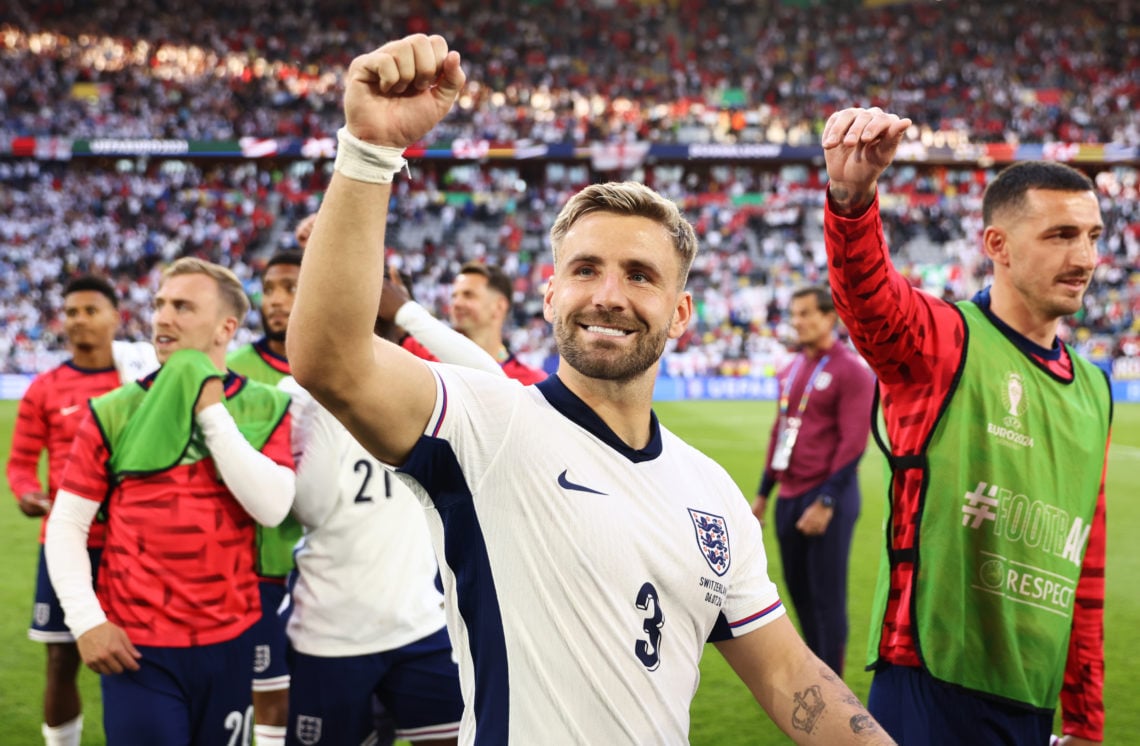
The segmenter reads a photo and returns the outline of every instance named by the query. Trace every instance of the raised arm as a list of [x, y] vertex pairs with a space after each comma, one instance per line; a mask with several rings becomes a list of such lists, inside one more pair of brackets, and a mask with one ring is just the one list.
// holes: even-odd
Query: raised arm
[[877, 108], [867, 109], [850, 108], [834, 113], [826, 124], [822, 139], [829, 181], [828, 192], [834, 208], [840, 216], [851, 217], [864, 211], [872, 204], [876, 195], [878, 178], [892, 161], [906, 129], [911, 125], [911, 120], [886, 113]]
[[[829, 264], [829, 279], [837, 312], [849, 330], [853, 342], [885, 385], [945, 385], [943, 378], [956, 362], [961, 321], [952, 305], [913, 288], [891, 264], [876, 201], [878, 179], [891, 162], [910, 120], [875, 109], [846, 109], [831, 115], [824, 130], [823, 143], [829, 180], [827, 208], [825, 212], [825, 240]], [[941, 359], [949, 352], [951, 360]]]
[[353, 61], [346, 75], [344, 104], [347, 123], [340, 133], [336, 168], [309, 239], [292, 314], [287, 345], [292, 372], [300, 384], [336, 416], [370, 452], [386, 462], [400, 464], [423, 431], [435, 403], [435, 380], [426, 365], [393, 344], [373, 344], [373, 327], [381, 291], [385, 229], [393, 175], [403, 166], [402, 151], [428, 133], [448, 112], [465, 81], [458, 52], [450, 51], [443, 37], [417, 34], [385, 45]]

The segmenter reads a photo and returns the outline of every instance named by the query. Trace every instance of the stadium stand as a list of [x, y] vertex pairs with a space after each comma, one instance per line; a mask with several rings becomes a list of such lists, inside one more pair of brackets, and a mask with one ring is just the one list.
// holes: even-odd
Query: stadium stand
[[[666, 361], [670, 374], [763, 374], [779, 362], [790, 286], [825, 277], [820, 225], [821, 173], [815, 154], [820, 127], [848, 89], [866, 90], [867, 100], [915, 118], [914, 144], [952, 160], [893, 169], [883, 192], [887, 235], [917, 285], [958, 298], [984, 283], [987, 270], [977, 250], [981, 186], [997, 166], [995, 153], [1081, 160], [1096, 174], [1107, 223], [1103, 257], [1084, 309], [1066, 330], [1072, 341], [1109, 356], [1133, 350], [1140, 325], [1140, 196], [1138, 192], [1140, 45], [1132, 4], [1103, 0], [1073, 5], [1054, 0], [1034, 4], [962, 2], [831, 2], [825, 14], [812, 1], [542, 2], [406, 2], [365, 10], [348, 0], [228, 3], [208, 0], [175, 10], [163, 2], [0, 2], [0, 157], [0, 372], [34, 372], [60, 359], [59, 287], [72, 272], [103, 270], [124, 290], [128, 335], [142, 338], [157, 265], [194, 254], [231, 266], [256, 295], [256, 268], [267, 252], [291, 244], [291, 226], [320, 203], [332, 135], [340, 122], [338, 75], [348, 63], [344, 50], [417, 29], [443, 33], [467, 56], [470, 82], [463, 100], [398, 188], [393, 246], [416, 282], [415, 296], [443, 315], [457, 266], [474, 257], [498, 263], [518, 278], [513, 346], [528, 364], [542, 365], [551, 343], [537, 316], [550, 261], [545, 239], [557, 203], [584, 183], [619, 175], [642, 179], [682, 203], [703, 241], [691, 284], [698, 297], [697, 323]], [[224, 143], [225, 159], [194, 152], [192, 143]], [[101, 157], [91, 146], [98, 138], [128, 144]], [[513, 157], [492, 157], [500, 145]], [[243, 337], [255, 334], [252, 316]]]

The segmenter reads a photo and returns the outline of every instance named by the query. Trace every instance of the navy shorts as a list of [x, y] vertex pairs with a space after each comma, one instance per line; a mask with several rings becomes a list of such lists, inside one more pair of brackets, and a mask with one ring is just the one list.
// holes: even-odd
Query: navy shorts
[[101, 676], [106, 740], [109, 744], [184, 744], [188, 746], [213, 746], [250, 743], [252, 711], [249, 665], [253, 639], [248, 630], [234, 640], [210, 645], [180, 648], [137, 646], [142, 655], [139, 671]]
[[868, 709], [888, 734], [901, 744], [920, 744], [926, 746], [958, 746], [962, 744], [1050, 744], [1054, 715], [1052, 711], [1031, 710], [992, 700], [936, 679], [922, 668], [890, 665], [874, 673], [868, 700]]
[[352, 657], [322, 657], [307, 655], [289, 649], [294, 682], [290, 690], [288, 744], [298, 746], [320, 743], [338, 744], [363, 743], [375, 730], [372, 700], [374, 694], [394, 722], [396, 737], [411, 741], [457, 737], [463, 709], [457, 667], [445, 627], [428, 637], [394, 650]]
[[[32, 622], [28, 631], [28, 637], [35, 641], [47, 643], [72, 643], [76, 640], [64, 622], [64, 614], [58, 598], [51, 583], [47, 568], [43, 545], [40, 545]], [[88, 553], [91, 563], [93, 579], [97, 576], [102, 550], [88, 548]]]
[[278, 616], [278, 610], [288, 593], [284, 583], [263, 580], [258, 583], [262, 610], [261, 619], [252, 627], [253, 651], [253, 671], [252, 690], [258, 692], [284, 690], [290, 687], [290, 674], [286, 659], [287, 641], [284, 618]]

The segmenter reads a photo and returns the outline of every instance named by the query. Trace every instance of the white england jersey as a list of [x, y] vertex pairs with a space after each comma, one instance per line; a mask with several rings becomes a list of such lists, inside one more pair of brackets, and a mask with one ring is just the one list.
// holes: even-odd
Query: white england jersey
[[292, 590], [293, 609], [287, 624], [287, 634], [294, 648], [305, 654], [328, 657], [349, 657], [395, 649], [430, 635], [444, 627], [443, 597], [435, 586], [437, 567], [423, 508], [411, 491], [387, 468], [364, 450], [334, 416], [307, 395], [288, 389], [295, 396], [293, 409], [302, 432], [297, 433], [303, 449], [298, 469], [293, 512], [305, 529], [294, 553], [297, 573]]
[[444, 578], [449, 628], [459, 659], [466, 708], [459, 738], [463, 744], [686, 744], [690, 705], [699, 681], [698, 664], [706, 642], [729, 639], [757, 629], [784, 614], [775, 586], [768, 577], [760, 530], [742, 493], [722, 467], [653, 422], [652, 442], [642, 451], [629, 448], [555, 376], [530, 388], [451, 366], [437, 365], [437, 407], [425, 433], [400, 471], [425, 503]]

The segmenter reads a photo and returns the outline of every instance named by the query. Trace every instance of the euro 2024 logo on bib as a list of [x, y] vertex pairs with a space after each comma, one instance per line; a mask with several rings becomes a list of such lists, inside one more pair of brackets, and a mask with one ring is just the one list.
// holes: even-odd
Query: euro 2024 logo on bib
[[718, 576], [723, 576], [729, 568], [731, 562], [729, 540], [726, 522], [723, 517], [691, 509], [688, 510], [695, 529], [696, 539], [699, 547], [710, 567]]
[[[1002, 404], [1001, 425], [991, 420], [986, 421], [986, 432], [991, 436], [998, 438], [1002, 444], [1014, 448], [1034, 448], [1034, 438], [1027, 433], [1022, 418], [1026, 414], [1028, 398], [1026, 390], [1026, 380], [1021, 374], [1014, 371], [1007, 371], [1000, 387], [1000, 395]], [[996, 420], [996, 411], [993, 415]]]
[[1020, 431], [1024, 429], [1020, 418], [1024, 415], [1026, 409], [1025, 400], [1024, 381], [1020, 374], [1010, 371], [1005, 375], [1005, 385], [1002, 391], [1002, 396], [1005, 407], [1005, 414], [1003, 422], [1006, 426]]

